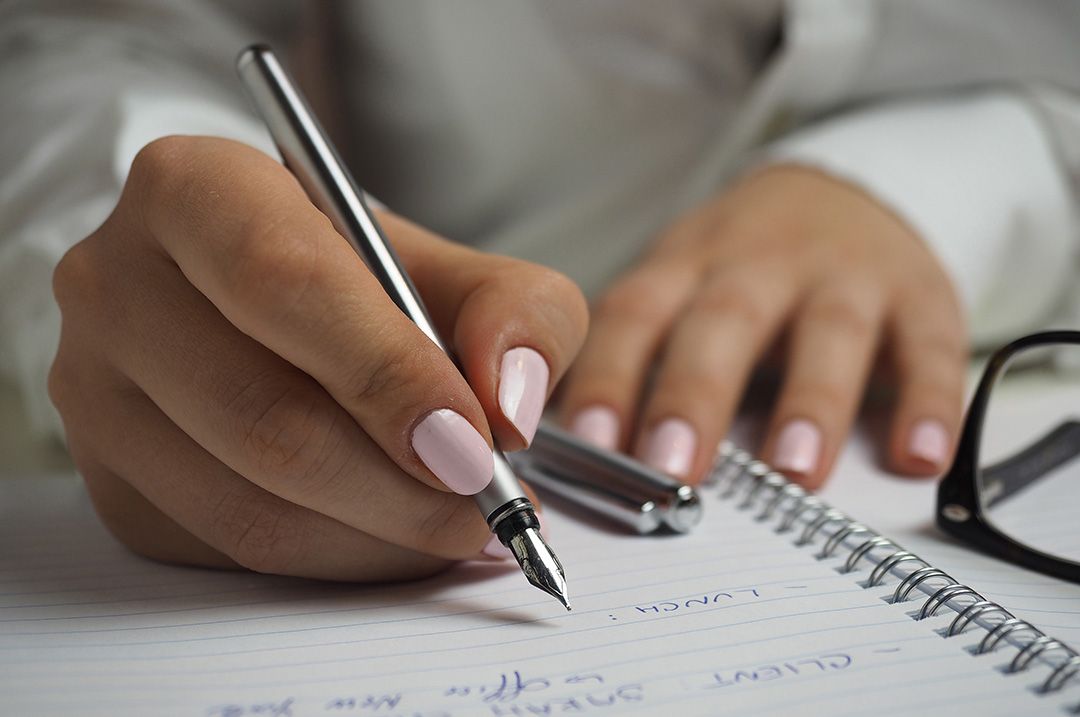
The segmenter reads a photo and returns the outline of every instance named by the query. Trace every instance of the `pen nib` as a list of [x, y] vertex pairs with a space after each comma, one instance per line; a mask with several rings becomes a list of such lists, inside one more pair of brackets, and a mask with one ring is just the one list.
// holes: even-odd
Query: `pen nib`
[[527, 579], [531, 584], [556, 598], [569, 612], [571, 608], [568, 599], [565, 576], [560, 562], [535, 528], [527, 528], [512, 536], [508, 547], [514, 555]]

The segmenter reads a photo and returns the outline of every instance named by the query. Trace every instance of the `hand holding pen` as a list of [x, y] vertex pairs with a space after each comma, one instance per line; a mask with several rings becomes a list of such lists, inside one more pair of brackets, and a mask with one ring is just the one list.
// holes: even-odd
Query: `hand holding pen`
[[492, 442], [511, 448], [523, 446], [550, 388], [563, 373], [583, 338], [586, 319], [584, 301], [570, 282], [548, 269], [456, 246], [386, 212], [379, 217], [427, 302], [439, 332], [452, 340], [464, 375], [389, 299], [384, 289], [281, 164], [247, 146], [214, 138], [172, 137], [153, 143], [139, 154], [117, 207], [105, 224], [68, 254], [56, 274], [56, 291], [63, 313], [63, 337], [50, 382], [75, 459], [104, 522], [132, 550], [165, 561], [339, 580], [380, 581], [428, 576], [461, 559], [480, 558], [492, 535], [473, 497], [491, 479]]
[[[358, 187], [310, 108], [272, 51], [267, 46], [253, 45], [240, 54], [236, 67], [247, 92], [266, 124], [285, 163], [318, 209], [327, 215], [335, 229], [364, 262], [390, 299], [441, 353], [453, 358], [452, 350], [430, 316], [424, 302]], [[542, 535], [535, 508], [505, 456], [499, 450], [491, 451], [462, 416], [448, 408], [432, 410], [413, 430], [412, 448], [431, 471], [452, 486], [461, 472], [476, 480], [458, 486], [458, 491], [472, 496], [496, 540], [509, 550], [531, 584], [555, 597], [570, 610], [564, 569]], [[546, 392], [527, 395], [528, 385], [548, 376], [547, 361], [534, 349], [522, 346], [505, 353], [502, 362], [508, 373], [500, 380], [500, 406], [527, 444], [537, 426]]]

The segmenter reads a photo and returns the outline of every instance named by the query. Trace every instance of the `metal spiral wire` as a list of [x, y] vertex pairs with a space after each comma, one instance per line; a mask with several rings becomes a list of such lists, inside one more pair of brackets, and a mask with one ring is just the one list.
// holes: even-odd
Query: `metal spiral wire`
[[927, 566], [916, 570], [909, 574], [899, 582], [891, 600], [892, 603], [901, 603], [905, 601], [912, 591], [922, 583], [928, 580], [938, 578], [943, 578], [951, 584], [959, 583], [942, 570], [931, 566]]
[[[741, 510], [751, 510], [757, 505], [762, 506], [755, 516], [758, 522], [775, 521], [775, 533], [784, 534], [802, 527], [793, 544], [800, 547], [811, 545], [819, 534], [826, 536], [817, 558], [823, 560], [839, 555], [845, 558], [840, 573], [853, 573], [862, 561], [872, 560], [869, 577], [861, 584], [868, 588], [877, 587], [902, 564], [914, 562], [920, 565], [901, 577], [889, 602], [904, 603], [919, 586], [927, 596], [913, 616], [917, 620], [931, 618], [947, 605], [957, 615], [942, 633], [945, 638], [960, 635], [973, 623], [987, 631], [972, 651], [976, 656], [992, 652], [1005, 640], [1018, 647], [1005, 671], [1009, 673], [1022, 672], [1046, 653], [1061, 652], [1067, 657], [1059, 662], [1042, 660], [1051, 666], [1051, 672], [1038, 689], [1041, 694], [1055, 692], [1071, 681], [1080, 679], [1080, 654], [1064, 643], [1047, 635], [1027, 621], [1017, 618], [1003, 606], [984, 597], [900, 545], [847, 516], [726, 440], [718, 449], [716, 462], [705, 483], [718, 487], [723, 500], [739, 498], [734, 505]], [[867, 537], [844, 556], [841, 551], [849, 537], [863, 535]], [[991, 627], [977, 620], [993, 614], [1001, 614], [1001, 621]], [[955, 608], [950, 602], [969, 597], [972, 602]], [[1016, 641], [1015, 635], [1029, 633], [1031, 638], [1021, 644]], [[926, 588], [924, 582], [941, 580], [943, 585]], [[875, 551], [890, 550], [880, 558]], [[831, 533], [826, 527], [834, 524]]]

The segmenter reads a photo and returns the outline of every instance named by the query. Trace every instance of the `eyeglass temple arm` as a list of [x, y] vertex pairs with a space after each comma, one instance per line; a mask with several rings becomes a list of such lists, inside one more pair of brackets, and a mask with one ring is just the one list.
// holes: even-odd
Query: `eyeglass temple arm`
[[983, 505], [988, 507], [1003, 501], [1027, 487], [1060, 466], [1080, 456], [1080, 421], [1066, 420], [1030, 446], [1007, 458], [981, 470]]

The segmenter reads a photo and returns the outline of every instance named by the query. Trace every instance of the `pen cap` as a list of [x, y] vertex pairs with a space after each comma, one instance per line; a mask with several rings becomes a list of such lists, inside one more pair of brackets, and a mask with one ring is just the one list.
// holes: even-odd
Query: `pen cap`
[[622, 526], [627, 527], [639, 534], [648, 534], [654, 532], [664, 524], [664, 517], [659, 506], [652, 500], [609, 489], [589, 479], [580, 480], [573, 475], [549, 466], [540, 466], [523, 451], [509, 455], [513, 467], [523, 479], [539, 489], [562, 499], [571, 506], [579, 506]]
[[694, 489], [627, 456], [600, 449], [546, 422], [542, 422], [527, 453], [535, 465], [557, 479], [561, 478], [578, 486], [589, 486], [595, 493], [620, 496], [629, 503], [641, 505], [651, 502], [658, 507], [664, 523], [677, 532], [689, 532], [702, 518], [702, 506]]

